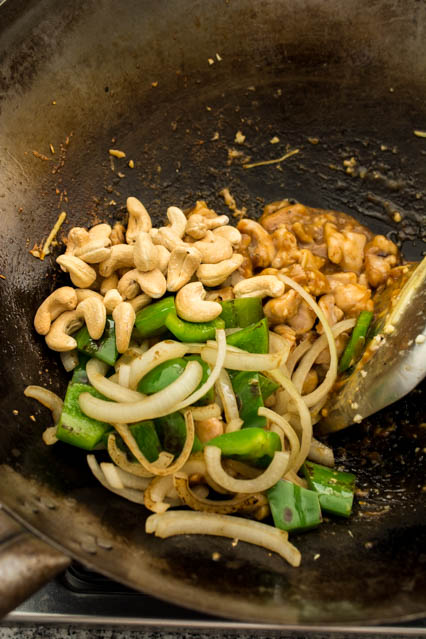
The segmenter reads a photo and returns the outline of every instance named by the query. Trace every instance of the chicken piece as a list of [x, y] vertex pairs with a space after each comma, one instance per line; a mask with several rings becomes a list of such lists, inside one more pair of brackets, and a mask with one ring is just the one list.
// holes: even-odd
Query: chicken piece
[[266, 206], [263, 214], [260, 219], [260, 222], [265, 229], [271, 233], [278, 229], [281, 226], [288, 224], [290, 229], [294, 221], [298, 221], [298, 217], [302, 218], [306, 216], [309, 220], [311, 209], [301, 204], [290, 204], [284, 200], [282, 207], [275, 208], [275, 204]]
[[398, 263], [399, 259], [398, 249], [394, 243], [382, 235], [377, 235], [365, 248], [365, 266], [367, 278], [371, 286], [376, 287], [385, 283], [392, 267]]
[[274, 244], [268, 232], [257, 222], [247, 218], [240, 220], [237, 226], [238, 229], [242, 234], [250, 236], [251, 241], [247, 248], [248, 255], [250, 258], [254, 268], [265, 268], [270, 266], [276, 252]]
[[[330, 326], [334, 326], [337, 322], [341, 320], [344, 314], [340, 308], [336, 306], [335, 302], [335, 298], [333, 294], [326, 294], [319, 299], [318, 303], [322, 311], [323, 311]], [[317, 326], [317, 332], [321, 335], [324, 331], [322, 324], [319, 322]]]
[[311, 393], [317, 387], [318, 383], [318, 375], [315, 369], [312, 368], [308, 373], [302, 388], [302, 395], [305, 395]]
[[317, 317], [316, 314], [310, 306], [303, 300], [302, 300], [299, 306], [297, 313], [291, 317], [287, 320], [290, 327], [294, 329], [297, 335], [301, 335], [311, 330], [315, 323]]
[[266, 303], [263, 310], [271, 325], [277, 325], [285, 323], [289, 318], [294, 316], [297, 312], [301, 301], [300, 295], [292, 289], [285, 293], [280, 297], [271, 299]]
[[339, 232], [334, 224], [326, 223], [324, 229], [324, 235], [327, 245], [328, 257], [330, 261], [341, 266], [344, 271], [351, 271], [356, 273], [360, 273], [362, 269], [364, 260], [364, 248], [368, 240], [365, 235], [346, 230]]
[[285, 324], [281, 324], [274, 326], [273, 331], [285, 338], [289, 342], [290, 346], [290, 351], [293, 349], [296, 343], [296, 333], [294, 329]]
[[326, 276], [332, 293], [339, 287], [343, 285], [344, 286], [351, 284], [357, 284], [357, 274], [349, 272], [342, 273], [334, 273]]
[[294, 264], [281, 270], [281, 272], [289, 277], [307, 289], [309, 293], [316, 297], [324, 294], [330, 292], [330, 286], [327, 277], [320, 271], [316, 269], [305, 269], [299, 264]]
[[371, 299], [371, 290], [359, 284], [349, 284], [337, 287], [334, 292], [335, 303], [344, 313], [346, 317], [357, 317], [361, 311], [365, 310], [369, 311], [373, 311], [373, 302]]
[[298, 248], [297, 240], [294, 234], [287, 230], [285, 226], [282, 226], [272, 233], [272, 240], [276, 250], [276, 253], [271, 263], [272, 267], [279, 269], [291, 265], [299, 260], [300, 252]]
[[306, 230], [304, 226], [301, 222], [295, 222], [292, 226], [292, 230], [300, 242], [307, 244], [311, 244], [314, 240], [312, 236]]
[[326, 259], [313, 254], [311, 250], [305, 249], [300, 250], [299, 262], [304, 269], [314, 269], [319, 270], [323, 267], [326, 262]]

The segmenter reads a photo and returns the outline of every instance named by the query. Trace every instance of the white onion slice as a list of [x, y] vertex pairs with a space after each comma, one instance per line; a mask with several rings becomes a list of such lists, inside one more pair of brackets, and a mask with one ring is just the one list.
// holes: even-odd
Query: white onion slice
[[131, 368], [129, 364], [126, 364], [122, 363], [118, 369], [118, 381], [119, 385], [126, 388], [127, 389], [129, 389], [130, 379], [130, 374]]
[[[105, 377], [105, 373], [108, 369], [108, 365], [101, 361], [93, 358], [87, 362], [86, 371], [89, 381], [95, 389], [106, 397], [117, 402], [132, 403], [140, 401], [145, 396], [135, 391], [124, 387], [108, 378]], [[121, 365], [119, 370], [118, 377], [120, 379], [120, 372], [125, 365]]]
[[63, 404], [63, 400], [56, 394], [51, 391], [40, 386], [30, 385], [25, 388], [24, 393], [25, 396], [35, 399], [50, 410], [52, 413], [52, 417], [55, 424], [58, 423], [61, 415]]
[[[281, 353], [265, 354], [251, 353], [241, 350], [231, 350], [227, 348], [223, 366], [227, 369], [243, 371], [259, 371], [272, 370], [280, 366], [281, 360]], [[216, 349], [210, 346], [206, 346], [201, 352], [202, 359], [212, 365], [216, 360], [217, 353]]]
[[59, 441], [56, 435], [57, 433], [57, 426], [55, 425], [56, 426], [52, 426], [45, 429], [42, 434], [42, 438], [45, 444], [49, 446], [54, 444], [58, 441]]
[[264, 407], [260, 407], [258, 410], [258, 415], [265, 417], [271, 421], [275, 425], [277, 425], [289, 442], [291, 452], [289, 460], [288, 469], [292, 468], [294, 463], [297, 458], [300, 451], [300, 445], [298, 436], [289, 422], [285, 418], [268, 408]]
[[130, 384], [130, 388], [135, 389], [142, 378], [151, 370], [160, 364], [170, 359], [182, 357], [188, 352], [187, 345], [173, 340], [166, 340], [156, 344], [131, 362]]
[[78, 353], [77, 349], [70, 351], [61, 352], [60, 357], [62, 364], [64, 368], [67, 372], [71, 372], [77, 366], [79, 362]]
[[315, 462], [326, 466], [333, 467], [335, 462], [334, 458], [334, 454], [332, 449], [323, 443], [314, 438], [312, 438], [311, 444], [307, 458]]
[[[226, 369], [222, 369], [216, 383], [216, 389], [222, 403], [226, 421], [228, 425], [233, 420], [239, 419], [239, 412], [236, 398], [229, 375]], [[227, 427], [225, 432], [228, 432]]]
[[306, 335], [306, 336], [290, 354], [286, 363], [287, 372], [289, 377], [291, 377], [296, 365], [306, 352], [311, 348], [315, 338], [312, 332]]
[[107, 481], [94, 455], [87, 455], [87, 462], [93, 474], [100, 483], [108, 490], [132, 502], [143, 505], [144, 503], [144, 495], [142, 491], [129, 488], [117, 489], [112, 487]]
[[282, 336], [272, 331], [269, 331], [269, 353], [281, 353], [281, 366], [287, 362], [289, 355], [291, 346], [289, 341]]
[[220, 417], [222, 412], [220, 407], [217, 403], [213, 403], [203, 406], [193, 406], [189, 407], [189, 411], [190, 410], [195, 421], [200, 421]]
[[169, 414], [178, 410], [180, 405], [197, 387], [201, 380], [203, 370], [199, 362], [190, 360], [179, 378], [160, 391], [137, 402], [129, 403], [114, 403], [97, 398], [88, 393], [82, 393], [79, 398], [81, 410], [90, 417], [113, 424], [124, 424], [137, 422], [143, 420], [151, 419]]
[[139, 463], [129, 461], [125, 452], [118, 448], [116, 440], [116, 435], [113, 433], [109, 435], [107, 444], [108, 452], [112, 460], [119, 468], [128, 473], [140, 478], [151, 478], [155, 475], [148, 471]]
[[203, 513], [192, 511], [175, 511], [162, 514], [156, 514], [148, 517], [145, 524], [146, 533], [154, 533], [157, 537], [164, 538], [176, 535], [187, 534], [202, 534], [218, 536], [236, 539], [262, 547], [277, 553], [295, 567], [300, 566], [301, 555], [297, 548], [288, 541], [288, 534], [281, 530], [260, 522], [230, 515], [224, 515], [213, 513]]
[[289, 454], [281, 451], [275, 452], [272, 460], [268, 467], [262, 474], [255, 478], [251, 479], [237, 479], [228, 474], [223, 467], [221, 463], [221, 451], [219, 447], [206, 445], [204, 449], [204, 456], [208, 473], [214, 481], [227, 490], [234, 493], [254, 493], [266, 490], [275, 484], [285, 473], [287, 469], [289, 461]]
[[244, 422], [240, 417], [232, 419], [230, 422], [229, 421], [226, 425], [225, 431], [226, 433], [230, 432], [234, 432], [240, 430]]
[[100, 467], [104, 475], [107, 482], [112, 488], [117, 489], [124, 489], [124, 485], [122, 481], [117, 472], [117, 467], [113, 463], [107, 462], [101, 462]]

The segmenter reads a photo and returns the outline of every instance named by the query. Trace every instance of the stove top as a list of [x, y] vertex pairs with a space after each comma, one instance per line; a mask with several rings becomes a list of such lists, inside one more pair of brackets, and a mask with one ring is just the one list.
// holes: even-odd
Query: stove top
[[6, 617], [5, 623], [34, 623], [38, 624], [59, 623], [67, 623], [87, 625], [171, 628], [197, 629], [209, 632], [225, 630], [239, 635], [250, 634], [268, 635], [272, 630], [306, 632], [315, 631], [332, 635], [336, 633], [345, 633], [349, 637], [378, 635], [419, 636], [426, 636], [426, 619], [413, 622], [376, 627], [367, 626], [341, 627], [323, 627], [281, 626], [249, 623], [226, 620], [208, 616], [167, 603], [128, 588], [86, 568], [74, 561], [66, 571], [34, 595]]

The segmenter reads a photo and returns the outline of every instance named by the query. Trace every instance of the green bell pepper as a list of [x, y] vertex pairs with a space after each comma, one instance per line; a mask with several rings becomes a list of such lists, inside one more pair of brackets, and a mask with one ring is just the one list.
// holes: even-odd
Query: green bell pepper
[[110, 424], [93, 419], [87, 416], [81, 411], [79, 403], [79, 397], [81, 393], [87, 392], [96, 397], [102, 399], [107, 399], [91, 386], [81, 383], [76, 383], [70, 382], [68, 386], [64, 401], [63, 407], [56, 433], [57, 438], [63, 442], [88, 450], [93, 450], [103, 439], [106, 432], [111, 431], [112, 428]]
[[79, 362], [77, 366], [73, 369], [72, 374], [71, 383], [77, 383], [88, 384], [89, 386], [89, 381], [87, 375], [86, 369], [86, 365], [90, 358], [89, 356], [79, 352], [78, 356]]
[[158, 365], [144, 376], [140, 381], [137, 387], [137, 390], [142, 393], [150, 395], [163, 389], [177, 379], [182, 374], [186, 367], [187, 361], [182, 358], [174, 358]]
[[207, 442], [204, 446], [216, 446], [221, 449], [223, 456], [237, 459], [241, 461], [246, 461], [263, 467], [269, 464], [275, 452], [281, 450], [281, 442], [279, 437], [276, 433], [259, 428], [247, 428], [247, 429], [226, 433], [218, 436]]
[[162, 448], [157, 432], [155, 428], [155, 424], [153, 420], [146, 420], [148, 421], [143, 421], [129, 425], [129, 428], [139, 448], [149, 462], [153, 462], [157, 460]]
[[338, 372], [342, 373], [356, 363], [360, 358], [365, 345], [368, 330], [373, 318], [373, 313], [369, 311], [362, 311], [358, 317], [357, 321], [354, 327], [349, 341], [342, 355], [339, 363]]
[[241, 371], [236, 374], [231, 376], [231, 381], [237, 400], [239, 410], [239, 414], [244, 423], [242, 427], [246, 428], [250, 427], [265, 428], [267, 423], [266, 418], [258, 415], [258, 409], [264, 406], [259, 377], [259, 373], [248, 371]]
[[141, 338], [146, 338], [156, 336], [166, 331], [165, 321], [169, 312], [175, 310], [174, 296], [164, 298], [157, 302], [151, 304], [138, 312], [135, 319], [135, 326]]
[[178, 317], [175, 311], [170, 311], [166, 318], [165, 324], [171, 333], [181, 342], [205, 342], [208, 340], [215, 339], [216, 329], [221, 329], [225, 327], [225, 324], [223, 320], [218, 318], [209, 322], [201, 323], [194, 323], [185, 321]]
[[256, 323], [264, 317], [263, 307], [261, 298], [257, 297], [251, 297], [247, 298], [240, 298], [221, 302], [222, 308], [222, 312], [219, 317], [225, 322], [225, 328], [243, 328]]
[[275, 526], [283, 530], [290, 531], [301, 531], [308, 530], [317, 526], [322, 522], [322, 517], [318, 494], [312, 490], [308, 490], [302, 487], [285, 480], [280, 480], [267, 491], [268, 500]]
[[[186, 426], [184, 417], [179, 411], [165, 416], [157, 418], [154, 420], [156, 431], [161, 442], [163, 450], [178, 456], [183, 447], [186, 437]], [[202, 451], [202, 444], [196, 435], [191, 453]]]
[[[252, 324], [241, 330], [227, 336], [226, 340], [228, 344], [252, 353], [269, 353], [269, 335], [268, 320], [264, 318], [255, 324]], [[250, 299], [257, 299], [255, 298], [247, 298]]]
[[85, 354], [98, 359], [112, 366], [118, 358], [118, 352], [116, 347], [115, 332], [115, 324], [111, 317], [107, 317], [104, 333], [99, 340], [93, 340], [90, 336], [86, 326], [83, 326], [74, 336], [77, 342], [77, 347], [79, 351]]
[[[188, 361], [195, 361], [199, 362], [202, 367], [203, 371], [201, 380], [198, 388], [202, 386], [207, 380], [210, 375], [211, 370], [208, 364], [202, 359], [200, 355], [195, 354], [193, 355], [187, 355], [184, 359]], [[195, 403], [195, 405], [205, 405], [213, 402], [215, 397], [214, 386], [208, 392]]]
[[332, 514], [345, 517], [349, 517], [351, 513], [354, 495], [356, 477], [352, 473], [340, 472], [324, 466], [306, 460], [303, 466], [303, 471], [307, 481], [309, 489], [318, 493], [320, 505], [323, 511]]
[[280, 384], [272, 380], [261, 373], [258, 373], [260, 386], [260, 389], [262, 396], [264, 403], [266, 399], [280, 387]]

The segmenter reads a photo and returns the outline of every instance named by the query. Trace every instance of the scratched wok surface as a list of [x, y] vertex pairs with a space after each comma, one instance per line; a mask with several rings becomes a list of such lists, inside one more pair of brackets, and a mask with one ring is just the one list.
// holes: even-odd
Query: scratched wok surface
[[[40, 383], [62, 394], [67, 382], [58, 360], [35, 334], [31, 324], [37, 306], [54, 287], [66, 281], [53, 263], [60, 246], [43, 262], [28, 252], [45, 238], [61, 210], [68, 212], [63, 230], [101, 220], [125, 219], [125, 198], [131, 194], [141, 198], [157, 224], [170, 204], [187, 207], [201, 197], [220, 212], [227, 212], [218, 192], [227, 186], [252, 218], [260, 215], [263, 203], [287, 196], [314, 206], [344, 210], [372, 228], [397, 240], [410, 260], [420, 258], [426, 178], [426, 141], [412, 134], [426, 124], [425, 5], [414, 1], [292, 1], [234, 2], [72, 0], [64, 5], [49, 0], [7, 2], [0, 9], [0, 273], [6, 277], [1, 282], [0, 501], [25, 524], [89, 566], [124, 583], [171, 602], [221, 616], [282, 625], [385, 622], [414, 618], [426, 612], [425, 530], [424, 393], [420, 388], [395, 406], [331, 439], [339, 465], [357, 473], [360, 491], [353, 516], [349, 521], [327, 520], [317, 531], [293, 537], [304, 557], [300, 569], [293, 569], [274, 555], [242, 543], [233, 548], [230, 540], [182, 536], [163, 541], [144, 534], [145, 510], [108, 493], [90, 476], [83, 452], [60, 444], [47, 448], [40, 435], [51, 419], [47, 411], [22, 396], [27, 383]], [[291, 148], [300, 152], [280, 164], [244, 169], [243, 162], [279, 158]], [[116, 159], [111, 167], [108, 148], [123, 149], [136, 168]], [[233, 142], [238, 129], [247, 137], [244, 146]], [[244, 153], [230, 162], [230, 148]], [[396, 211], [403, 217], [399, 224], [392, 220]]]

